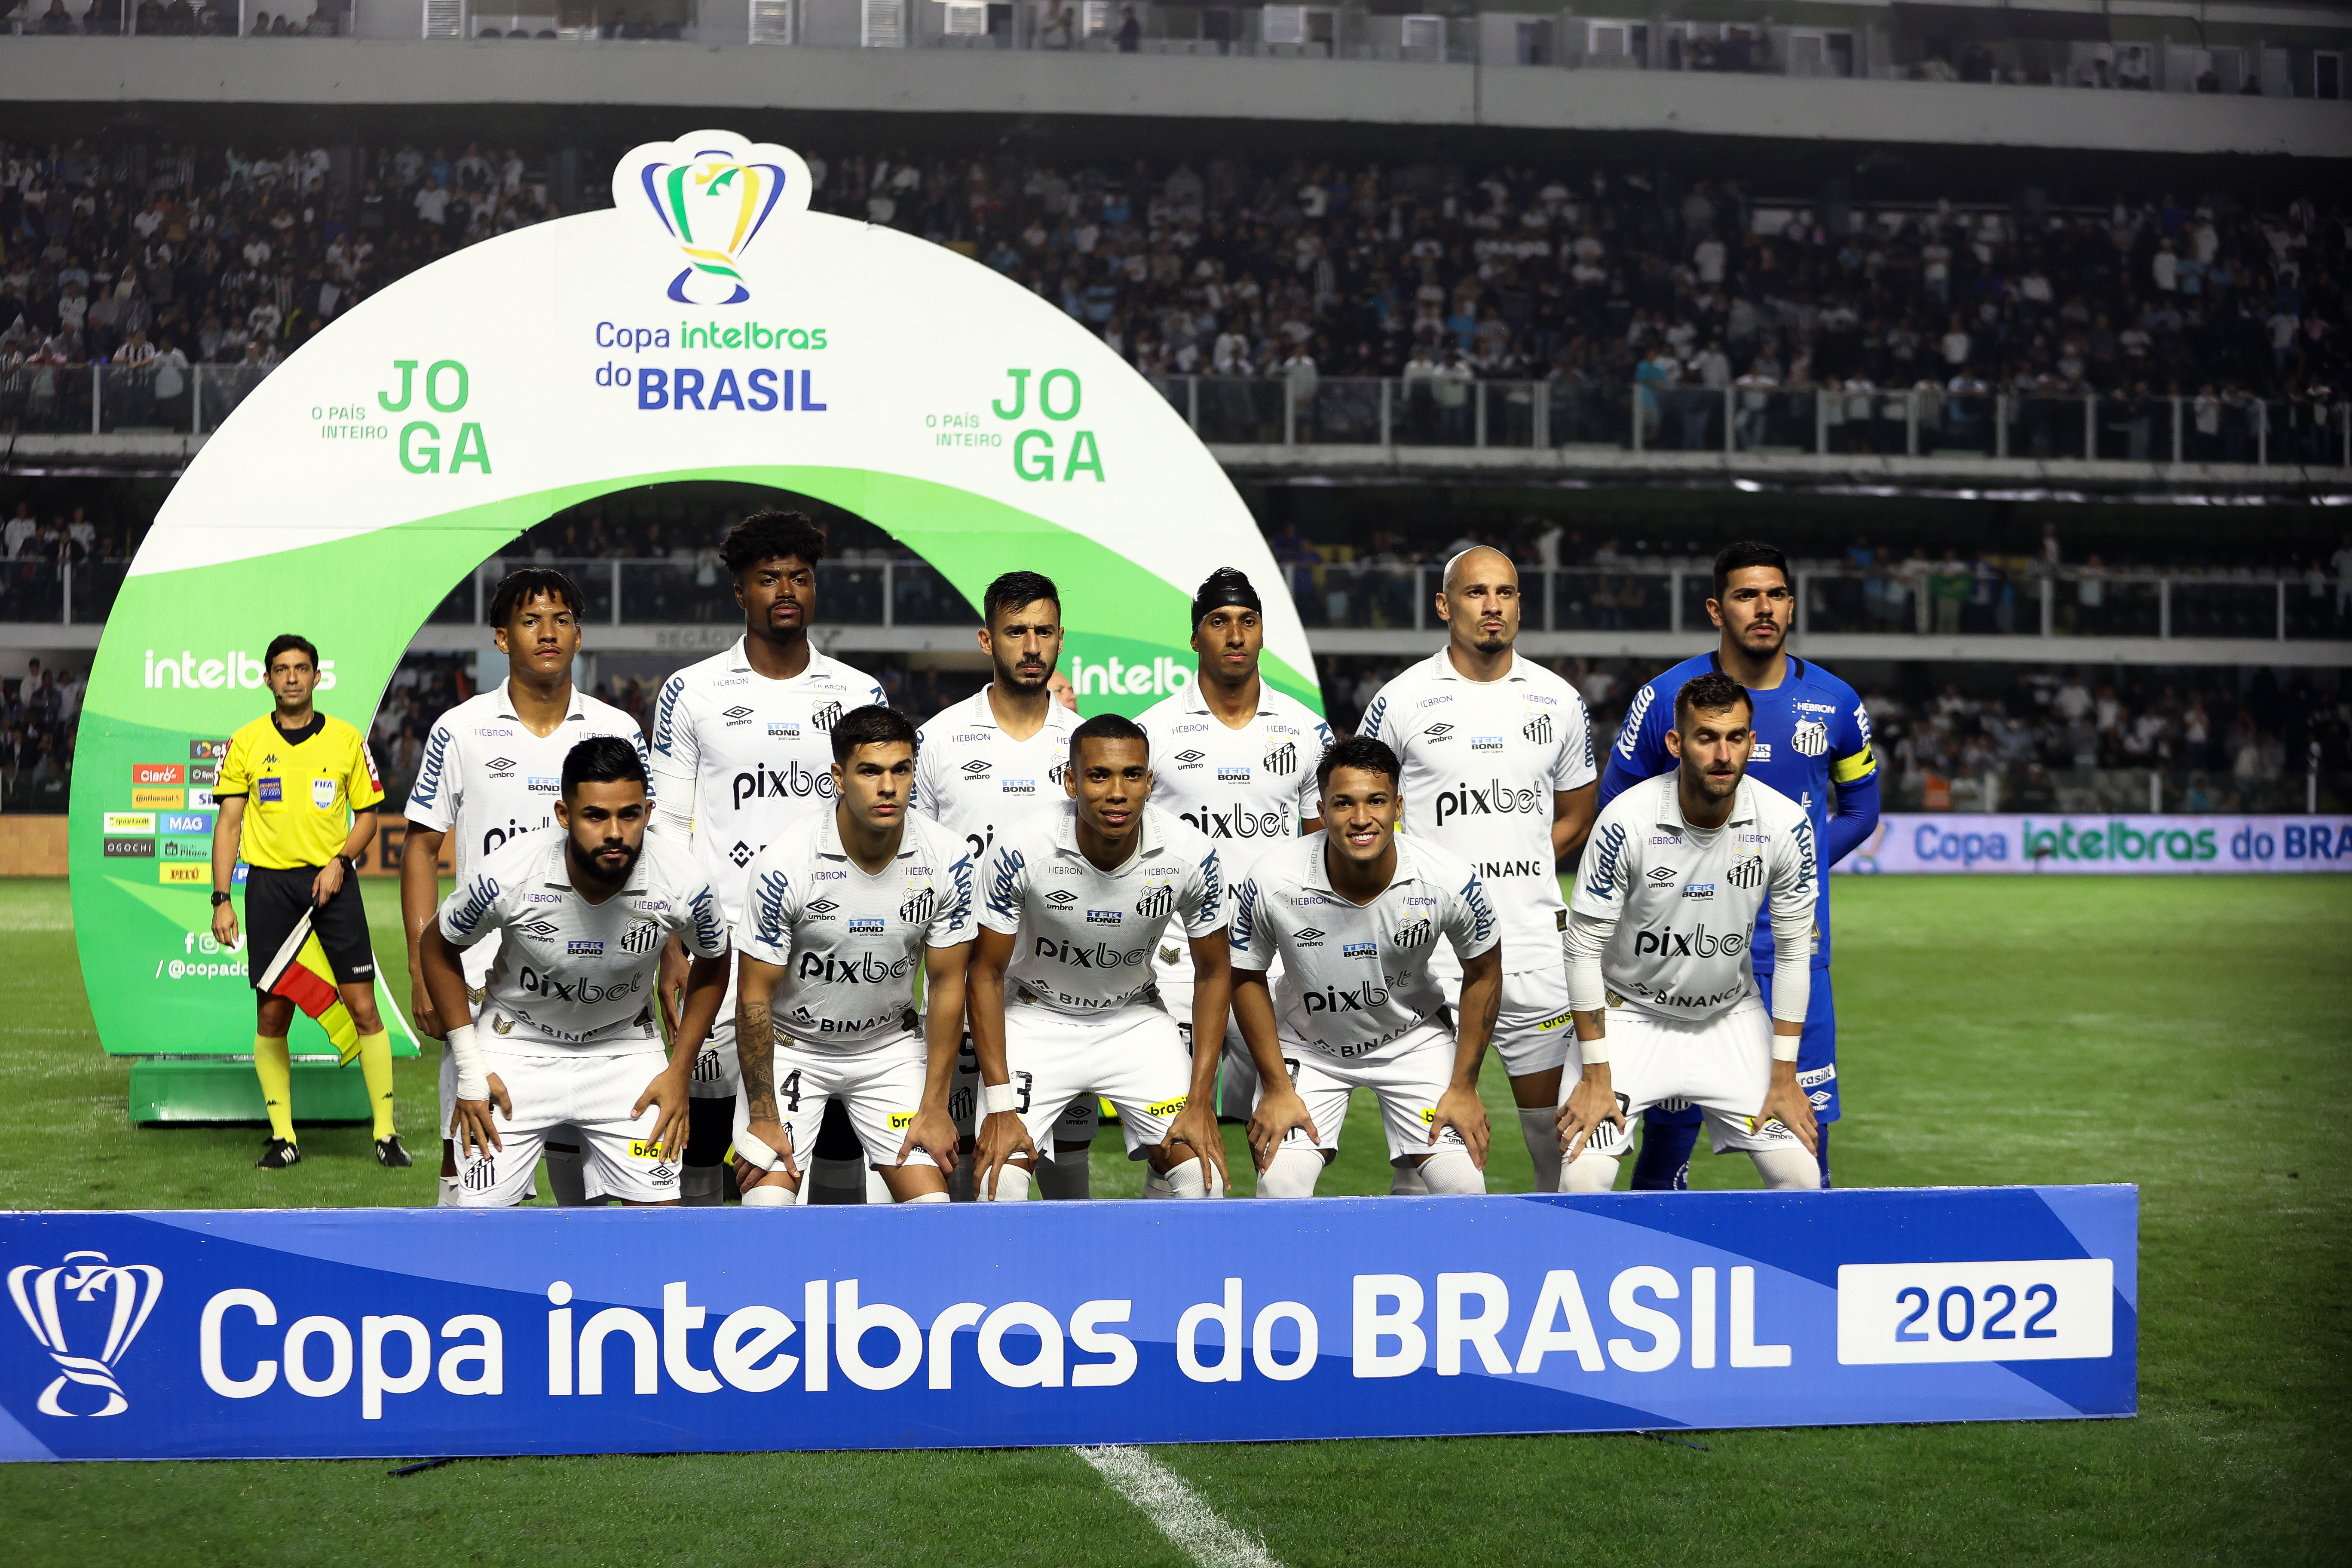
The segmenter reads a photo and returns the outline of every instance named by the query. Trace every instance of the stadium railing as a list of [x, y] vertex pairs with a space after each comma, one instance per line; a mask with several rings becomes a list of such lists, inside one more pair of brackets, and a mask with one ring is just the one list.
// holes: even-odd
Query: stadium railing
[[[2352, 604], [2343, 584], [2321, 573], [2062, 568], [2053, 574], [1916, 560], [1874, 569], [1798, 564], [1799, 634], [1894, 634], [1932, 638], [2045, 638], [2059, 660], [2069, 639], [2121, 637], [2294, 641], [2352, 637]], [[1522, 569], [1528, 630], [1688, 633], [1706, 628], [1710, 568], [1646, 558], [1621, 564]], [[1444, 567], [1434, 563], [1314, 559], [1281, 562], [1292, 597], [1309, 628], [1429, 631]], [[725, 573], [714, 558], [551, 558], [582, 584], [589, 626], [686, 625], [709, 619], [725, 599]], [[952, 584], [927, 562], [902, 557], [825, 561], [818, 570], [826, 621], [836, 625], [902, 628], [970, 625], [977, 616]], [[0, 560], [0, 622], [90, 626], [105, 620], [129, 566], [125, 560]], [[436, 605], [428, 625], [482, 625], [490, 592], [506, 571], [543, 559], [533, 554], [488, 560]]]
[[[2264, 468], [2352, 468], [2352, 402], [2224, 396], [2051, 395], [1853, 384], [1800, 388], [1737, 384], [1718, 389], [1638, 383], [1411, 375], [1382, 379], [1290, 375], [1245, 377], [1160, 374], [1148, 378], [1197, 434], [1213, 447], [1506, 450], [1586, 447], [1628, 452], [1877, 457], [1972, 456], [2046, 463], [2228, 464]], [[218, 426], [273, 367], [254, 365], [19, 365], [0, 373], [0, 433], [204, 435]]]

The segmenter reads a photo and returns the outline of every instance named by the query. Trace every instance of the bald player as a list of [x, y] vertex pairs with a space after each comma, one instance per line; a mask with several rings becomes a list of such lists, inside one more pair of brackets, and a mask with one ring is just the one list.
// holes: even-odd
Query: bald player
[[[1559, 675], [1515, 653], [1522, 606], [1517, 569], [1501, 552], [1477, 546], [1450, 560], [1434, 606], [1448, 630], [1447, 646], [1391, 679], [1366, 710], [1359, 733], [1386, 742], [1401, 759], [1404, 830], [1469, 862], [1485, 887], [1501, 930], [1503, 994], [1492, 1043], [1505, 1063], [1538, 1193], [1558, 1190], [1560, 1156], [1553, 1113], [1574, 1033], [1562, 956], [1568, 913], [1558, 883], [1557, 862], [1585, 841], [1597, 810], [1597, 775], [1586, 708], [1578, 691]], [[1452, 947], [1440, 943], [1430, 963], [1458, 1008], [1462, 970]], [[1397, 1191], [1418, 1190], [1413, 1173], [1399, 1166]]]

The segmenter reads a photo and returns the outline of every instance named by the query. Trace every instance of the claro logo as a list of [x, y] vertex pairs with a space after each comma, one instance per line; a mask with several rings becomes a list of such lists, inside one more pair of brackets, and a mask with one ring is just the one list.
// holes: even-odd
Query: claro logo
[[[260, 690], [267, 685], [267, 668], [261, 659], [241, 650], [230, 650], [218, 658], [207, 658], [186, 648], [176, 656], [161, 655], [152, 648], [145, 650], [142, 685], [148, 689], [229, 689]], [[320, 659], [318, 691], [331, 690], [336, 686], [335, 660]]]

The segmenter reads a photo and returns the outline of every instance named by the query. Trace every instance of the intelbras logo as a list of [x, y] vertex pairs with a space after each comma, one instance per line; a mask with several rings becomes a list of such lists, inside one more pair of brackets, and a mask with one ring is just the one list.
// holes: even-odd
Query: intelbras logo
[[1169, 695], [1188, 690], [1193, 683], [1193, 670], [1168, 656], [1156, 657], [1149, 663], [1128, 663], [1114, 656], [1099, 662], [1090, 662], [1073, 655], [1068, 659], [1070, 679], [1078, 696]]
[[[145, 649], [142, 683], [146, 689], [227, 689], [260, 690], [267, 687], [267, 665], [258, 658], [242, 650], [228, 650], [215, 658], [184, 648], [176, 656]], [[320, 677], [315, 691], [333, 690], [337, 682], [334, 659], [321, 659], [319, 664]]]

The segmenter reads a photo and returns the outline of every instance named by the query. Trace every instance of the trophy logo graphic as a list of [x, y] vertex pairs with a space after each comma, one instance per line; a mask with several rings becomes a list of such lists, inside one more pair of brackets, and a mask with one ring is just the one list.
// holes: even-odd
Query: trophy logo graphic
[[[786, 216], [806, 209], [810, 197], [809, 172], [803, 160], [786, 148], [747, 142], [732, 133], [709, 132], [667, 143], [652, 143], [632, 150], [615, 170], [614, 189], [636, 185], [688, 265], [668, 285], [667, 297], [678, 304], [731, 306], [749, 301], [751, 293], [740, 269], [741, 257], [781, 207]], [[709, 291], [725, 288], [727, 297], [697, 299], [688, 285], [699, 279]]]
[[[58, 1367], [59, 1373], [38, 1396], [37, 1410], [50, 1416], [107, 1416], [121, 1414], [130, 1406], [114, 1372], [153, 1310], [163, 1286], [163, 1270], [151, 1265], [113, 1265], [102, 1252], [81, 1250], [68, 1253], [59, 1266], [22, 1265], [8, 1271], [8, 1291], [28, 1328]], [[68, 1409], [61, 1400], [70, 1386], [104, 1394], [102, 1409]], [[96, 1355], [74, 1352], [66, 1334], [69, 1320], [79, 1331], [89, 1319], [85, 1344], [92, 1343], [101, 1325], [104, 1337]], [[72, 1311], [76, 1305], [102, 1303], [111, 1311], [95, 1314]], [[90, 1404], [96, 1394], [70, 1394], [76, 1404]]]

